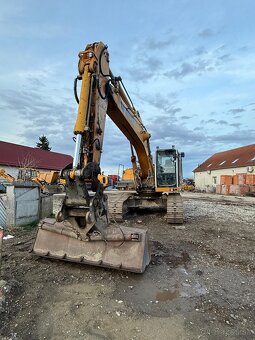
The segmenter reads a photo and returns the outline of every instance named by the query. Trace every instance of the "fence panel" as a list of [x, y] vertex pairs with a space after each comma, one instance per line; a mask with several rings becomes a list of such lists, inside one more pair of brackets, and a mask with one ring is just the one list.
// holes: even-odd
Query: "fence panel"
[[6, 215], [7, 217], [6, 211], [6, 207], [5, 203], [6, 195], [0, 195], [0, 226], [3, 226], [1, 227], [6, 228]]

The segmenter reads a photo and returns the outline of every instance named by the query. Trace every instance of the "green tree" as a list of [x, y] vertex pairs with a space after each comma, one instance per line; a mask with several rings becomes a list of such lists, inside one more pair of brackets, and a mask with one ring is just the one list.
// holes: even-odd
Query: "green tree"
[[49, 147], [49, 142], [46, 136], [44, 135], [43, 135], [39, 137], [39, 142], [37, 142], [36, 146], [41, 149], [49, 151], [51, 150], [51, 147]]

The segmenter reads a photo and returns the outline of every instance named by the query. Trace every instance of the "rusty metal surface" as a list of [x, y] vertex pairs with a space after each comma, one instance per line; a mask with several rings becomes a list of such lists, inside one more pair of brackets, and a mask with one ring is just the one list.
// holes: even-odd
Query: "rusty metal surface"
[[[33, 249], [33, 252], [37, 255], [69, 261], [123, 270], [139, 273], [143, 273], [150, 260], [150, 251], [147, 230], [124, 227], [119, 228], [110, 228], [99, 240], [95, 238], [89, 241], [81, 241], [69, 228], [63, 227], [62, 223], [52, 223], [53, 220], [45, 219], [39, 228]], [[66, 231], [70, 231], [70, 235], [67, 236]], [[134, 239], [129, 235], [135, 235]]]

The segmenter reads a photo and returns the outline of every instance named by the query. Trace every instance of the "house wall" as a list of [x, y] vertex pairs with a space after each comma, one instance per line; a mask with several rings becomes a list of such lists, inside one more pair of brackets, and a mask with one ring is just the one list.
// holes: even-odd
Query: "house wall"
[[[220, 176], [223, 175], [234, 175], [238, 173], [251, 173], [249, 172], [247, 171], [247, 167], [240, 167], [236, 168], [232, 168], [226, 169], [214, 170], [199, 172], [194, 172], [194, 177], [195, 185], [196, 189], [208, 192], [214, 192], [217, 184], [218, 186], [220, 183]], [[254, 173], [255, 169], [254, 171], [252, 173]]]

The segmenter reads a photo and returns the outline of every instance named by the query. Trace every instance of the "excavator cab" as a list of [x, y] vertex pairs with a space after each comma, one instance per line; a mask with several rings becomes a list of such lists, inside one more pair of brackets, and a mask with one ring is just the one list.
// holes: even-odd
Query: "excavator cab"
[[174, 146], [170, 149], [157, 149], [156, 152], [156, 158], [155, 156], [156, 162], [155, 170], [156, 182], [156, 188], [178, 188], [182, 179], [182, 158], [184, 157], [184, 153], [180, 153], [176, 150]]

